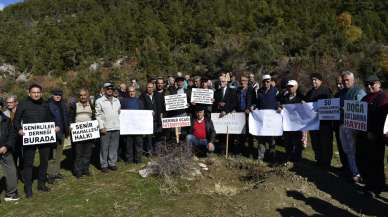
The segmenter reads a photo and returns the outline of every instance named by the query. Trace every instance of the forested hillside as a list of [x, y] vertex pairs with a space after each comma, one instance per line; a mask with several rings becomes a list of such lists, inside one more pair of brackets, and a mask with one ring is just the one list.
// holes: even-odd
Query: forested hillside
[[212, 73], [222, 70], [235, 70], [272, 71], [278, 67], [282, 59], [293, 60], [292, 70], [325, 72], [347, 68], [357, 70], [363, 74], [378, 70], [388, 72], [388, 50], [386, 46], [388, 39], [388, 1], [384, 0], [214, 0], [61, 0], [29, 0], [6, 8], [0, 14], [0, 63], [7, 63], [15, 65], [19, 71], [43, 75], [51, 72], [58, 76], [65, 71], [82, 69], [97, 61], [113, 61], [121, 57], [127, 57], [134, 63], [138, 72], [149, 74], [166, 74], [178, 71], [203, 74]]

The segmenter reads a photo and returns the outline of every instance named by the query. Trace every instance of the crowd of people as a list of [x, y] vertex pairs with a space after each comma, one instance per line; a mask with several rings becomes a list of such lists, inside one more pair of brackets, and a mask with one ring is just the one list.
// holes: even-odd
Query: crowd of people
[[[337, 78], [337, 89], [335, 94], [327, 85], [320, 74], [314, 73], [310, 75], [311, 88], [305, 95], [300, 91], [298, 81], [275, 78], [269, 74], [264, 74], [257, 82], [255, 74], [247, 72], [235, 74], [221, 72], [217, 79], [212, 80], [206, 77], [182, 75], [175, 77], [151, 79], [147, 82], [143, 92], [135, 79], [131, 80], [129, 84], [123, 83], [117, 86], [109, 82], [103, 84], [98, 94], [92, 97], [88, 89], [82, 88], [78, 91], [78, 95], [65, 100], [63, 90], [55, 89], [51, 91], [51, 96], [46, 102], [42, 97], [44, 89], [39, 84], [32, 84], [28, 89], [28, 98], [19, 102], [16, 96], [7, 96], [0, 117], [0, 162], [6, 177], [6, 201], [18, 201], [17, 181], [21, 180], [24, 184], [24, 191], [27, 198], [32, 198], [33, 168], [36, 150], [39, 149], [39, 166], [37, 191], [51, 191], [47, 184], [54, 184], [58, 179], [62, 179], [61, 166], [65, 138], [69, 136], [71, 123], [97, 120], [101, 137], [97, 140], [88, 140], [72, 143], [73, 165], [73, 173], [75, 177], [90, 176], [89, 168], [93, 153], [97, 153], [99, 168], [103, 173], [118, 170], [117, 163], [121, 159], [126, 163], [141, 163], [145, 156], [150, 157], [158, 154], [158, 147], [164, 141], [175, 141], [176, 135], [172, 129], [162, 129], [162, 117], [191, 116], [191, 127], [182, 128], [179, 136], [188, 144], [193, 146], [194, 154], [205, 155], [209, 152], [225, 153], [225, 136], [217, 135], [211, 117], [211, 113], [219, 113], [219, 118], [233, 112], [244, 112], [247, 116], [256, 109], [282, 111], [283, 105], [316, 101], [322, 99], [339, 98], [343, 107], [345, 99], [368, 102], [368, 129], [366, 133], [344, 127], [343, 113], [340, 121], [321, 120], [319, 130], [307, 132], [297, 131], [284, 132], [283, 137], [265, 136], [254, 136], [247, 133], [240, 135], [230, 135], [230, 152], [237, 155], [241, 154], [256, 158], [260, 161], [285, 163], [289, 162], [300, 163], [303, 150], [309, 137], [314, 151], [317, 165], [324, 170], [332, 169], [333, 146], [335, 137], [343, 171], [356, 183], [362, 183], [366, 193], [379, 195], [385, 188], [384, 155], [386, 141], [383, 129], [388, 110], [388, 99], [382, 88], [382, 81], [374, 74], [365, 79], [363, 88], [357, 85], [353, 72], [345, 71]], [[120, 135], [120, 110], [152, 110], [154, 135]], [[55, 122], [56, 143], [23, 146], [22, 138], [24, 133], [22, 124]], [[186, 94], [189, 108], [170, 111], [165, 110], [164, 95]], [[192, 103], [190, 99], [192, 88], [214, 89], [213, 105]], [[286, 158], [277, 156], [276, 145], [283, 145], [286, 150]]]

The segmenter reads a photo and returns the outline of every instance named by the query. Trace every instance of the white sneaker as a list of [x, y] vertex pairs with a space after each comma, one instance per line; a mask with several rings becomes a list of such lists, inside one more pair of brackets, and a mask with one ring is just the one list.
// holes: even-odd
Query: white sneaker
[[14, 196], [5, 196], [4, 200], [7, 202], [19, 201], [17, 200], [21, 199], [16, 195], [12, 195]]

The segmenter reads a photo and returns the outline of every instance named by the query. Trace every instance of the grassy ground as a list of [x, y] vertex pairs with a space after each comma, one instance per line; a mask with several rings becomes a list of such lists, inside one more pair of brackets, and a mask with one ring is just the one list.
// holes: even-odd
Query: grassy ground
[[[159, 178], [142, 178], [135, 172], [143, 165], [125, 165], [120, 163], [118, 171], [103, 174], [93, 167], [92, 176], [76, 180], [69, 171], [64, 170], [65, 179], [51, 186], [52, 191], [48, 193], [41, 193], [34, 190], [33, 199], [22, 199], [16, 203], [7, 203], [2, 201], [0, 205], [0, 216], [6, 217], [71, 216], [188, 216], [309, 216], [388, 216], [388, 193], [384, 193], [382, 199], [367, 198], [358, 192], [356, 188], [338, 174], [325, 172], [316, 167], [312, 161], [313, 153], [309, 146], [304, 152], [304, 162], [300, 165], [292, 167], [278, 167], [258, 166], [262, 171], [263, 176], [261, 180], [251, 181], [244, 180], [248, 170], [242, 168], [243, 162], [255, 162], [240, 158], [233, 158], [227, 161], [221, 156], [212, 156], [209, 165], [209, 171], [192, 181], [182, 180], [178, 186], [179, 193], [173, 194], [167, 194], [159, 189], [164, 186]], [[338, 154], [334, 153], [334, 165], [338, 165]], [[20, 182], [19, 189], [22, 194], [22, 186]], [[280, 153], [284, 152], [283, 148], [279, 148]]]

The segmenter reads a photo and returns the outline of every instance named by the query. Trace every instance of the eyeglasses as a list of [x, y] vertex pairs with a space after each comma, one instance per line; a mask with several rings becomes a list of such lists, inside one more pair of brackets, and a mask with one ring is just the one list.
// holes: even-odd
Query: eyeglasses
[[366, 81], [365, 86], [373, 86], [377, 83], [375, 82], [367, 82]]

